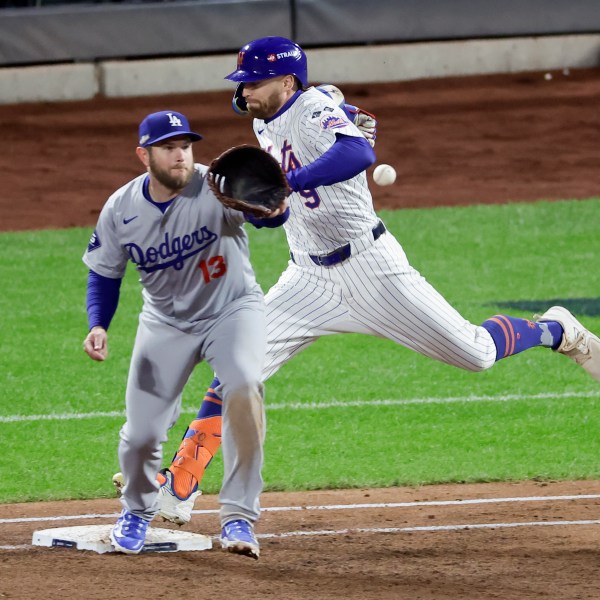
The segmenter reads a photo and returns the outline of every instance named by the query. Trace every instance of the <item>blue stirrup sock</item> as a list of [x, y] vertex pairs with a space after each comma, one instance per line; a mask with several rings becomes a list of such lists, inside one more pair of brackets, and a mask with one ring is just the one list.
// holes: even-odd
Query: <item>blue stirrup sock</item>
[[483, 322], [481, 326], [489, 332], [496, 346], [496, 361], [521, 352], [530, 348], [540, 346], [556, 349], [560, 345], [563, 334], [563, 327], [556, 321], [536, 322], [525, 319], [500, 315], [496, 315]]
[[219, 379], [215, 377], [205, 395], [198, 412], [196, 419], [202, 419], [215, 416], [220, 416], [222, 412], [222, 398], [214, 391], [220, 384]]

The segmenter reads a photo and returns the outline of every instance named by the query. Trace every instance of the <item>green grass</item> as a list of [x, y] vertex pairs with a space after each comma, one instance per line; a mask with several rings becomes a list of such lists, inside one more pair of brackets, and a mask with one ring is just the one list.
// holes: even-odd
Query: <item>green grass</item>
[[[267, 489], [302, 489], [428, 484], [433, 482], [592, 478], [599, 478], [600, 386], [568, 359], [538, 348], [500, 362], [487, 372], [475, 374], [434, 362], [386, 340], [352, 334], [322, 339], [281, 369], [267, 384], [268, 428], [264, 476]], [[466, 318], [477, 323], [497, 312], [530, 317], [533, 310], [543, 311], [551, 300], [562, 299], [568, 306], [587, 306], [582, 322], [600, 332], [600, 235], [600, 200], [381, 212], [387, 226], [400, 240], [411, 262]], [[130, 267], [122, 289], [121, 302], [109, 333], [110, 359], [104, 363], [93, 363], [80, 349], [87, 327], [85, 308], [86, 269], [81, 261], [90, 229], [0, 233], [0, 365], [0, 417], [122, 411], [126, 378], [141, 299], [136, 274]], [[118, 468], [116, 452], [121, 415], [82, 419], [0, 422], [0, 502], [112, 496], [110, 478]], [[265, 290], [276, 281], [288, 258], [283, 231], [250, 230], [252, 257], [259, 281]], [[167, 463], [213, 374], [207, 365], [199, 365], [184, 395], [185, 411], [164, 450]], [[491, 400], [375, 405], [363, 402], [467, 397], [514, 397], [504, 401]], [[219, 454], [208, 471], [202, 487], [207, 493], [219, 490], [222, 467]], [[362, 402], [358, 407], [306, 408], [307, 403]], [[534, 397], [549, 393], [548, 400]]]

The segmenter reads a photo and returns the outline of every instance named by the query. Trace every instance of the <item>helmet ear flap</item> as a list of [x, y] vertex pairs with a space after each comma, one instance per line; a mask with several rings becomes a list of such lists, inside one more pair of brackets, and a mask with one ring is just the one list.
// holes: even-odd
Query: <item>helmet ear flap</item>
[[307, 90], [309, 86], [304, 84], [302, 80], [296, 75], [294, 75], [294, 78], [296, 86], [298, 90], [306, 91]]
[[248, 109], [246, 100], [243, 96], [244, 82], [240, 82], [237, 86], [232, 99], [232, 108], [236, 113], [244, 116], [248, 114]]

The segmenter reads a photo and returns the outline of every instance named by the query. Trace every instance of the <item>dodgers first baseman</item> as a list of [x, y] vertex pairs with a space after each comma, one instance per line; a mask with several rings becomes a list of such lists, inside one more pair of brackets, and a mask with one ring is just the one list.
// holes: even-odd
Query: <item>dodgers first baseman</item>
[[[83, 347], [92, 359], [105, 360], [107, 353], [107, 330], [117, 306], [119, 289], [128, 262], [135, 264], [142, 286], [143, 303], [127, 381], [126, 398], [126, 421], [120, 433], [119, 461], [127, 482], [122, 495], [123, 511], [110, 536], [117, 551], [137, 554], [143, 547], [147, 527], [158, 509], [156, 473], [161, 463], [163, 442], [180, 413], [182, 391], [196, 364], [205, 359], [222, 379], [224, 475], [220, 498], [223, 547], [258, 558], [258, 547], [251, 526], [258, 518], [264, 431], [262, 371], [265, 347], [264, 299], [251, 267], [243, 213], [223, 207], [210, 190], [205, 175], [208, 167], [193, 162], [192, 143], [202, 137], [192, 131], [185, 116], [175, 111], [162, 111], [148, 115], [140, 124], [137, 154], [147, 171], [114, 192], [104, 206], [83, 260], [89, 268], [87, 303], [90, 330]], [[261, 224], [269, 226], [282, 221], [287, 214], [285, 203]]]
[[[470, 371], [486, 370], [498, 360], [536, 346], [545, 346], [570, 356], [596, 378], [600, 380], [600, 341], [562, 307], [553, 307], [535, 321], [501, 315], [493, 316], [478, 327], [460, 315], [410, 264], [402, 248], [375, 213], [365, 171], [376, 159], [369, 145], [336, 104], [307, 84], [306, 55], [297, 44], [284, 38], [270, 37], [252, 41], [241, 49], [236, 70], [226, 78], [238, 82], [233, 103], [243, 98], [252, 117], [255, 135], [261, 146], [279, 160], [294, 192], [290, 197], [290, 218], [284, 225], [290, 250], [289, 266], [266, 295], [267, 350], [262, 376], [265, 381], [285, 363], [322, 336], [354, 332], [386, 338], [436, 360]], [[219, 413], [220, 372], [215, 380], [170, 467], [168, 483], [161, 488], [161, 515], [176, 522], [189, 521], [198, 483], [214, 449], [204, 441], [214, 436]]]

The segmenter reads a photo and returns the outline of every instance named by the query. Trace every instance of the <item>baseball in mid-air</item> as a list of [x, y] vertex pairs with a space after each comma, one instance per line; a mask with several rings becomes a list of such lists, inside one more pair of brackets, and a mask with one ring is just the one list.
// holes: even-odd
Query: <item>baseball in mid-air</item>
[[376, 184], [383, 186], [387, 186], [391, 185], [395, 182], [396, 178], [396, 172], [394, 168], [390, 165], [386, 164], [379, 164], [375, 169], [373, 173], [373, 178]]

